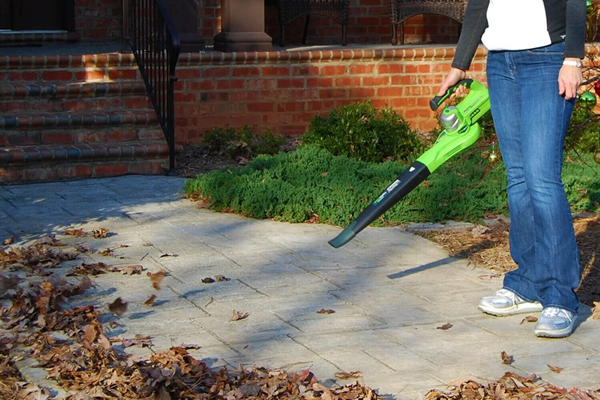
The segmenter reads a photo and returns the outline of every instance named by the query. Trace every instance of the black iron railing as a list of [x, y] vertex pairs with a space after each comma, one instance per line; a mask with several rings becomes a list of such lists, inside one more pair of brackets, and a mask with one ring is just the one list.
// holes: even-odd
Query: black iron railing
[[172, 22], [163, 0], [124, 0], [124, 35], [131, 47], [144, 80], [150, 97], [169, 146], [169, 172], [174, 174], [175, 162], [174, 83], [176, 79], [176, 68], [180, 51], [180, 42], [179, 35]]

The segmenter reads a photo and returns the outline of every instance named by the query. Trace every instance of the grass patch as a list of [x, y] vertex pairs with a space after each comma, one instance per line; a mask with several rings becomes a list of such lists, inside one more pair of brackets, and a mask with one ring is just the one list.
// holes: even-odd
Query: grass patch
[[[210, 209], [239, 213], [254, 218], [268, 218], [291, 222], [316, 221], [345, 227], [365, 209], [412, 161], [398, 162], [371, 163], [332, 154], [315, 146], [301, 146], [296, 151], [272, 156], [259, 156], [243, 168], [215, 171], [187, 181], [184, 188], [186, 194], [203, 198]], [[506, 181], [503, 162], [491, 164], [482, 152], [491, 150], [480, 146], [458, 155], [441, 167], [426, 181], [372, 225], [455, 220], [475, 222], [489, 215], [507, 214]], [[574, 212], [600, 212], [600, 168], [589, 155], [582, 155], [582, 161], [573, 155], [573, 162], [565, 162], [564, 173], [565, 186]]]

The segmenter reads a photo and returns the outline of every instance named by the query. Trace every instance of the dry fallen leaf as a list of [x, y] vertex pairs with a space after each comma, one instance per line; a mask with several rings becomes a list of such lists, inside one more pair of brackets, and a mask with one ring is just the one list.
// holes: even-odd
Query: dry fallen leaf
[[127, 310], [127, 302], [123, 302], [121, 298], [119, 297], [112, 303], [108, 305], [109, 311], [116, 315], [120, 315], [124, 314]]
[[222, 282], [223, 281], [227, 281], [231, 280], [223, 275], [216, 275], [215, 277], [216, 281]]
[[322, 314], [331, 314], [335, 313], [335, 311], [331, 309], [321, 309], [317, 311], [317, 313]]
[[484, 280], [491, 280], [494, 278], [500, 277], [501, 275], [500, 273], [496, 272], [494, 273], [488, 274], [479, 276], [479, 279]]
[[64, 234], [69, 236], [84, 237], [86, 236], [86, 233], [81, 229], [67, 229], [69, 230], [65, 230]]
[[114, 257], [114, 254], [110, 248], [106, 248], [106, 249], [99, 252], [100, 255], [110, 257]]
[[341, 380], [354, 379], [360, 378], [362, 375], [361, 371], [354, 371], [349, 373], [343, 372], [335, 373], [335, 377]]
[[160, 255], [159, 257], [161, 258], [168, 257], [176, 257], [179, 255], [175, 253], [169, 252], [170, 253], [165, 253]]
[[441, 326], [437, 327], [437, 329], [442, 330], [449, 330], [453, 325], [449, 323], [447, 323]]
[[156, 300], [157, 296], [153, 294], [153, 295], [150, 296], [143, 304], [148, 306], [152, 306], [153, 305], [155, 300]]
[[559, 367], [555, 366], [550, 366], [552, 365], [547, 364], [548, 367], [552, 372], [556, 373], [560, 373], [564, 368]]
[[141, 265], [131, 265], [127, 266], [117, 266], [112, 268], [111, 271], [114, 272], [120, 272], [124, 275], [128, 275], [141, 274], [141, 273], [144, 269], [145, 268]]
[[527, 316], [519, 323], [522, 324], [525, 322], [537, 322], [538, 320], [538, 318], [534, 316]]
[[501, 357], [503, 364], [505, 364], [509, 365], [513, 363], [514, 361], [514, 360], [513, 356], [509, 355], [504, 351], [501, 352]]
[[106, 238], [109, 231], [109, 230], [104, 228], [100, 228], [98, 229], [92, 230], [92, 236], [97, 239], [104, 238]]
[[162, 270], [155, 273], [153, 273], [147, 272], [147, 276], [149, 276], [151, 281], [152, 281], [154, 289], [158, 290], [162, 290], [160, 288], [160, 284], [166, 275], [166, 273]]
[[3, 241], [3, 245], [10, 245], [14, 243], [15, 241], [14, 236], [11, 236]]
[[62, 243], [56, 239], [54, 235], [50, 236], [46, 236], [36, 240], [34, 244], [37, 245], [62, 246], [66, 246], [66, 244]]
[[233, 313], [230, 321], [236, 321], [244, 319], [248, 317], [249, 315], [249, 313], [248, 312], [240, 311], [233, 310]]
[[88, 247], [80, 244], [76, 244], [78, 245], [75, 245], [76, 250], [80, 252], [85, 253], [89, 252], [92, 250]]
[[202, 279], [202, 282], [206, 284], [210, 283], [214, 283], [215, 281], [214, 279], [210, 277], [207, 277]]
[[593, 302], [594, 306], [592, 310], [593, 315], [592, 316], [593, 319], [596, 320], [600, 320], [600, 302]]

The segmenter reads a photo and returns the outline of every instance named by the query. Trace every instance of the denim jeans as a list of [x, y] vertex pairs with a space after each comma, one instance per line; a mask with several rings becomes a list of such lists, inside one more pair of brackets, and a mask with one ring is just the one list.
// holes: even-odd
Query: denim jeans
[[528, 301], [540, 301], [544, 307], [561, 307], [577, 314], [578, 300], [574, 289], [578, 286], [580, 274], [579, 257], [570, 210], [561, 177], [565, 137], [575, 100], [566, 100], [559, 95], [558, 74], [562, 65], [564, 44], [559, 43], [542, 48], [518, 51], [492, 51], [488, 52], [487, 77], [493, 118], [503, 159], [506, 166], [508, 182], [508, 195], [511, 224], [509, 238], [511, 255], [519, 268], [506, 274], [503, 287], [509, 289]]

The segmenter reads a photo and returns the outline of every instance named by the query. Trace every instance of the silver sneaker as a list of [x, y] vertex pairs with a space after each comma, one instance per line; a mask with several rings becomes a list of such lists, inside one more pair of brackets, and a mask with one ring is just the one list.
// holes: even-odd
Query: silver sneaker
[[478, 307], [479, 310], [485, 313], [497, 316], [507, 316], [516, 314], [541, 311], [543, 307], [540, 302], [529, 302], [523, 299], [510, 290], [504, 289], [499, 289], [494, 295], [483, 297], [480, 301]]
[[541, 316], [536, 324], [534, 331], [535, 335], [539, 337], [560, 338], [569, 336], [573, 331], [577, 315], [567, 310], [556, 307], [547, 307], [543, 309]]

